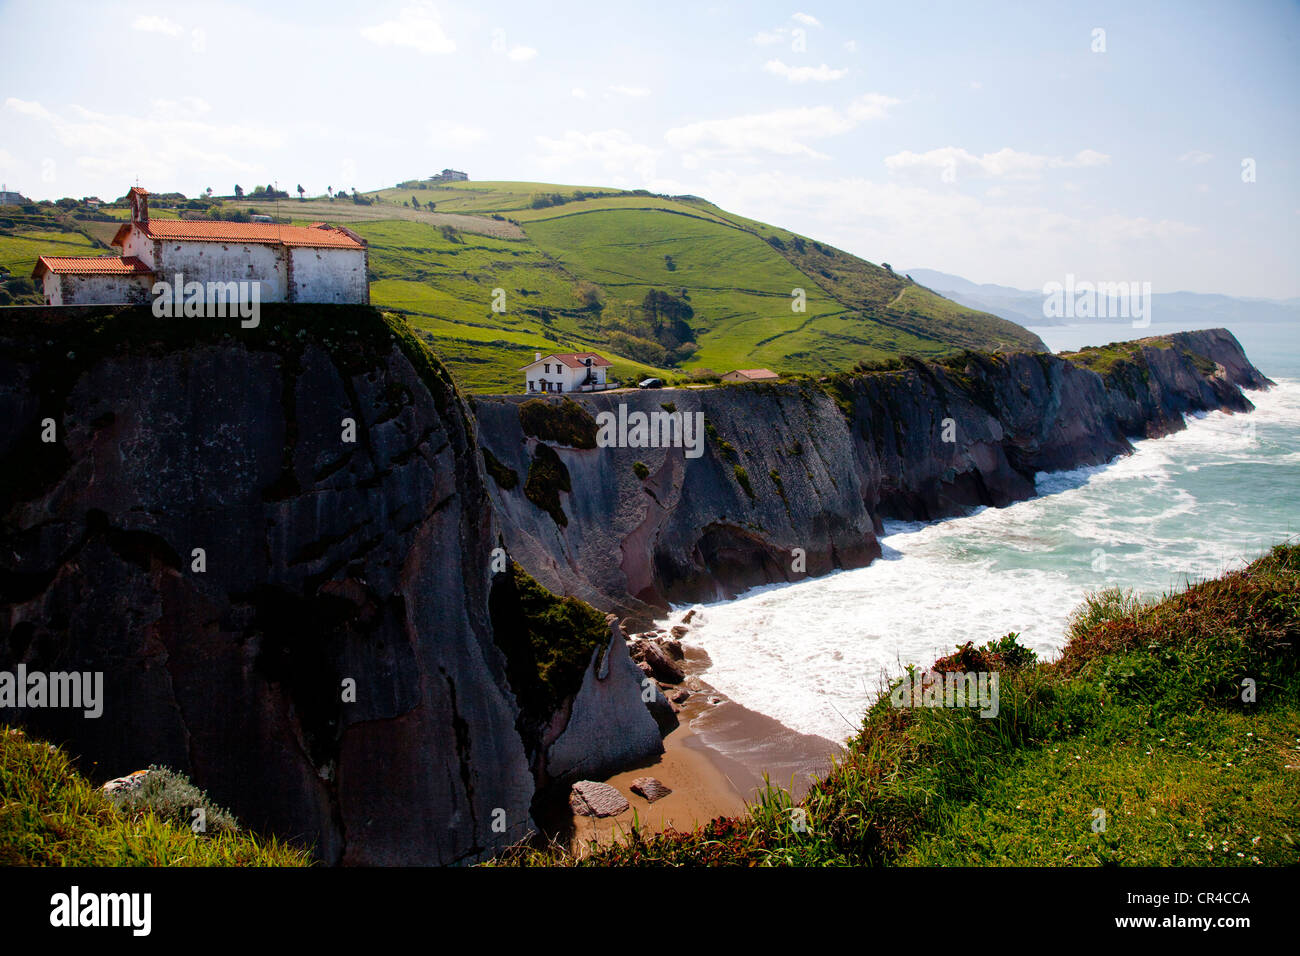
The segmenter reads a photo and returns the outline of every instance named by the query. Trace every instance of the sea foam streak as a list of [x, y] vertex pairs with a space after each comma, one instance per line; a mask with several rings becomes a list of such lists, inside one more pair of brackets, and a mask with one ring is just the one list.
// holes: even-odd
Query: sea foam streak
[[966, 640], [982, 643], [1014, 630], [1041, 655], [1052, 656], [1063, 646], [1067, 617], [1088, 592], [1114, 585], [1156, 595], [1239, 566], [1300, 528], [1300, 383], [1284, 380], [1273, 391], [1249, 393], [1258, 410], [1246, 416], [1216, 412], [1188, 419], [1188, 429], [1162, 439], [1138, 442], [1136, 452], [1106, 465], [1037, 476], [1040, 498], [933, 524], [886, 522], [885, 557], [869, 566], [797, 584], [754, 589], [735, 601], [704, 606], [696, 616], [688, 641], [704, 646], [714, 663], [706, 678], [727, 696], [796, 730], [840, 740], [851, 734], [886, 679], [910, 663], [926, 665]]

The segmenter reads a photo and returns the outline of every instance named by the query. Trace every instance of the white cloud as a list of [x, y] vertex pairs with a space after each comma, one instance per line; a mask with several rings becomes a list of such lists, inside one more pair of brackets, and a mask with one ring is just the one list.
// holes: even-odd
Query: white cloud
[[444, 32], [436, 8], [430, 3], [420, 3], [403, 9], [397, 18], [361, 29], [362, 36], [379, 45], [410, 47], [423, 54], [445, 54], [455, 52], [455, 43]]
[[183, 177], [264, 174], [264, 168], [234, 157], [238, 155], [266, 155], [267, 151], [281, 149], [288, 143], [284, 132], [276, 128], [212, 123], [198, 118], [209, 108], [204, 101], [189, 96], [180, 100], [154, 100], [148, 116], [102, 113], [74, 105], [57, 114], [37, 102], [10, 98], [5, 101], [5, 109], [45, 126], [63, 146], [78, 154], [73, 162], [82, 169], [125, 186], [139, 177], [142, 183], [172, 184]]
[[132, 29], [138, 31], [163, 34], [173, 36], [177, 36], [183, 32], [183, 26], [163, 16], [149, 15], [143, 15], [136, 18], [132, 24]]
[[6, 108], [18, 113], [48, 122], [56, 121], [55, 115], [49, 111], [38, 102], [21, 100], [10, 96], [5, 102]]
[[567, 175], [588, 175], [584, 170], [593, 170], [610, 177], [621, 184], [644, 183], [654, 179], [656, 162], [662, 151], [636, 141], [625, 131], [618, 128], [600, 131], [584, 132], [569, 129], [560, 138], [537, 136], [536, 140], [542, 151], [539, 160], [545, 166], [564, 170]]
[[817, 27], [823, 26], [818, 19], [808, 14], [799, 12], [792, 15], [792, 19], [805, 25]]
[[720, 156], [741, 156], [759, 151], [789, 156], [826, 157], [812, 148], [810, 142], [846, 132], [865, 121], [884, 117], [899, 100], [882, 94], [868, 93], [857, 98], [843, 110], [828, 106], [792, 108], [693, 123], [670, 129], [664, 135], [668, 143], [686, 154], [682, 160], [688, 164]]
[[610, 92], [619, 95], [637, 98], [645, 97], [650, 95], [650, 90], [644, 87], [620, 85], [612, 85], [608, 87]]
[[852, 40], [852, 39], [844, 42], [843, 46], [846, 51], [850, 53], [856, 53], [858, 48], [856, 40]]
[[1178, 157], [1178, 162], [1183, 163], [1190, 163], [1194, 165], [1200, 165], [1208, 162], [1213, 159], [1213, 155], [1200, 150], [1193, 149], [1185, 153]]
[[1055, 157], [1018, 151], [1008, 148], [978, 156], [962, 148], [947, 146], [920, 153], [905, 151], [886, 157], [884, 161], [887, 168], [894, 172], [913, 170], [951, 170], [954, 174], [1016, 179], [1033, 178], [1048, 168], [1079, 168], [1106, 165], [1110, 163], [1110, 156], [1091, 149], [1083, 149], [1070, 158]]
[[537, 54], [537, 50], [531, 47], [519, 45], [514, 47], [509, 51], [508, 56], [512, 61], [521, 62], [527, 61], [533, 59]]
[[765, 71], [776, 75], [785, 77], [790, 83], [804, 83], [809, 81], [826, 82], [839, 79], [848, 74], [848, 69], [833, 69], [824, 64], [817, 67], [806, 66], [798, 67], [789, 66], [779, 59], [774, 59], [766, 62], [764, 66]]
[[571, 90], [571, 95], [576, 98], [583, 99], [589, 98], [585, 89], [576, 87]]

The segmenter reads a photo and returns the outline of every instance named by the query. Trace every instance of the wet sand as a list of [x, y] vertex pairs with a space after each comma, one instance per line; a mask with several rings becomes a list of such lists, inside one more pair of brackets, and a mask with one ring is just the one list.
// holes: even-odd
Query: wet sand
[[[642, 831], [658, 832], [669, 827], [687, 831], [718, 816], [738, 815], [762, 791], [765, 772], [772, 785], [790, 789], [798, 799], [805, 792], [813, 776], [824, 774], [841, 747], [825, 738], [798, 733], [767, 717], [727, 699], [706, 683], [708, 658], [701, 649], [686, 647], [687, 688], [693, 693], [678, 712], [679, 726], [664, 739], [664, 755], [604, 780], [626, 796], [631, 808], [618, 816], [600, 819], [572, 815], [574, 848], [579, 850], [594, 839], [603, 843], [627, 833], [635, 820]], [[642, 776], [655, 777], [674, 792], [652, 804], [629, 789], [632, 782]]]

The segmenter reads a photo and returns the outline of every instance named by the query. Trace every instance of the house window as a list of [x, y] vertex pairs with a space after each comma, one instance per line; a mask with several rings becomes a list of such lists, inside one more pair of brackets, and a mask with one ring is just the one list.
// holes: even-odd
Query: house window
[[550, 373], [550, 368], [549, 364], [545, 364], [544, 367], [544, 372], [548, 374]]

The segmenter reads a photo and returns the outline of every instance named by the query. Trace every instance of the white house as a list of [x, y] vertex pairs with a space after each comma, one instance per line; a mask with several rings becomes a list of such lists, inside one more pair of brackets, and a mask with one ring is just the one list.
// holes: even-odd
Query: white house
[[122, 250], [119, 256], [77, 257], [39, 257], [32, 277], [42, 284], [47, 305], [131, 303], [147, 301], [153, 282], [183, 276], [185, 282], [258, 281], [261, 302], [369, 303], [368, 250], [365, 241], [349, 229], [318, 223], [306, 226], [197, 220], [149, 219], [147, 191], [135, 186], [130, 191], [131, 219], [120, 227], [111, 243]]
[[603, 390], [617, 383], [606, 383], [606, 370], [612, 364], [598, 353], [588, 352], [543, 355], [537, 351], [534, 361], [523, 368], [527, 393], [559, 393]]

